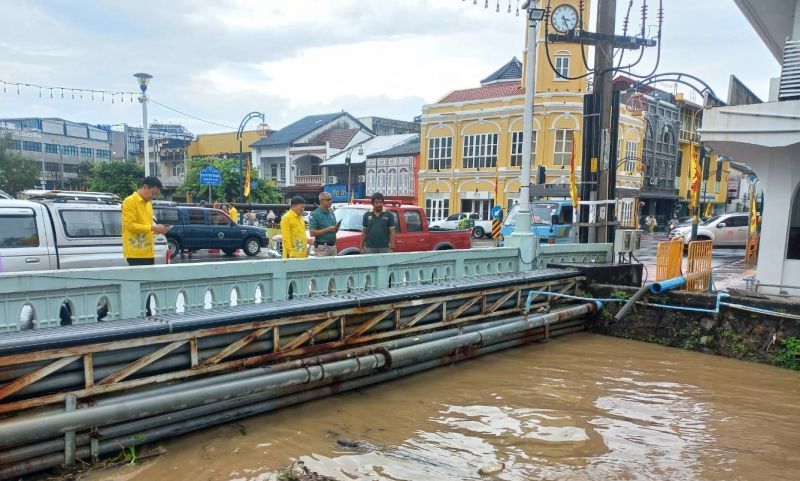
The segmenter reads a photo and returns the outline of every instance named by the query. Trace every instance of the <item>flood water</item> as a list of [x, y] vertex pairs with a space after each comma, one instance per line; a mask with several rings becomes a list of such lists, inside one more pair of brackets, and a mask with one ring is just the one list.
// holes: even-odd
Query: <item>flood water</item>
[[[582, 333], [491, 355], [384, 384], [300, 405], [161, 443], [169, 453], [139, 465], [92, 473], [81, 480], [148, 481], [264, 481], [275, 478], [275, 470], [298, 458], [314, 471], [343, 480], [648, 480], [800, 480], [800, 373], [645, 343]], [[499, 473], [481, 477], [479, 469], [504, 464]], [[345, 448], [335, 441], [341, 437], [359, 443], [357, 448]]]

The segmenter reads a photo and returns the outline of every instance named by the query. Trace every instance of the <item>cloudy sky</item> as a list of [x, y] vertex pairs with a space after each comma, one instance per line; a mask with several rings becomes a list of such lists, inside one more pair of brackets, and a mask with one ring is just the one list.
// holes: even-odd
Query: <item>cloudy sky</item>
[[[210, 121], [236, 127], [247, 111], [263, 111], [271, 128], [280, 128], [305, 115], [346, 110], [357, 116], [380, 116], [410, 120], [420, 113], [422, 105], [433, 102], [453, 89], [477, 86], [479, 81], [514, 56], [521, 57], [524, 29], [523, 17], [506, 13], [510, 0], [500, 0], [500, 13], [495, 12], [497, 0], [489, 0], [490, 9], [483, 9], [484, 0], [404, 0], [81, 0], [1, 0], [0, 11], [0, 80], [79, 88], [130, 91], [138, 88], [131, 74], [142, 71], [155, 75], [148, 93], [159, 102]], [[731, 0], [663, 0], [665, 11], [663, 49], [659, 70], [688, 72], [706, 80], [722, 99], [726, 97], [729, 74], [734, 74], [766, 101], [769, 77], [779, 76], [779, 67]], [[0, 118], [31, 116], [56, 116], [80, 122], [142, 124], [139, 102], [109, 102], [56, 94], [52, 100], [45, 89], [40, 99], [38, 89], [7, 87], [7, 93], [0, 92]], [[153, 104], [149, 119], [184, 124], [196, 133], [217, 132], [225, 128], [188, 118]], [[656, 57], [653, 50], [642, 64], [641, 72], [650, 70]], [[621, 17], [629, 1], [619, 0], [618, 12]], [[649, 1], [653, 13], [647, 24], [655, 24], [654, 0]], [[632, 23], [638, 29], [638, 16]], [[518, 0], [511, 0], [512, 11]]]

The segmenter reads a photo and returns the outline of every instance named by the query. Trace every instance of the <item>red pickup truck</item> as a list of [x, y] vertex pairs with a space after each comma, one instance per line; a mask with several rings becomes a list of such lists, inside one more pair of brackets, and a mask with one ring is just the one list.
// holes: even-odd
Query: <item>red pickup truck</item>
[[[467, 249], [471, 247], [471, 230], [435, 231], [430, 231], [424, 210], [418, 206], [396, 204], [387, 202], [384, 208], [394, 217], [395, 225], [395, 246], [397, 252], [406, 252], [457, 249]], [[359, 254], [363, 215], [373, 207], [368, 204], [353, 204], [337, 208], [334, 212], [337, 221], [342, 221], [337, 236], [337, 255], [348, 255]], [[282, 248], [281, 236], [277, 235], [272, 238], [272, 248], [280, 252]], [[309, 237], [309, 244], [313, 246], [313, 238]]]

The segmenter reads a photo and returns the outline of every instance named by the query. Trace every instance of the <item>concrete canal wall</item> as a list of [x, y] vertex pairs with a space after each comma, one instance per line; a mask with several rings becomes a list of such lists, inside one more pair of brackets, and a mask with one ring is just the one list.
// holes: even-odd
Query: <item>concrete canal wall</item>
[[[739, 359], [782, 366], [800, 371], [800, 320], [751, 312], [722, 305], [717, 314], [647, 306], [642, 303], [659, 304], [715, 310], [718, 295], [707, 293], [689, 293], [681, 291], [674, 291], [656, 295], [649, 293], [620, 321], [613, 319], [623, 304], [609, 302], [594, 316], [588, 322], [588, 328], [594, 332]], [[780, 300], [730, 296], [724, 302], [795, 315], [800, 314], [800, 303]], [[591, 283], [588, 290], [596, 298], [628, 298], [636, 292], [634, 288]]]

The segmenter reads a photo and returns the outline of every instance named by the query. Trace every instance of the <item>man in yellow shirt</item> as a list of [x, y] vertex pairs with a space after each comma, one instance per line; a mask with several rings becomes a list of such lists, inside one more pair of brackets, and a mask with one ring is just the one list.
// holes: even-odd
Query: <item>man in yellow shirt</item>
[[239, 223], [239, 214], [233, 202], [229, 202], [229, 209], [228, 211], [229, 215], [234, 222]]
[[291, 199], [291, 208], [283, 217], [280, 222], [281, 231], [283, 246], [283, 258], [306, 258], [308, 249], [305, 223], [302, 217], [304, 209], [304, 200], [301, 196], [296, 196]]
[[160, 192], [162, 185], [158, 178], [151, 176], [144, 178], [140, 184], [139, 189], [124, 200], [122, 204], [122, 227], [123, 255], [130, 266], [145, 265], [153, 265], [155, 261], [154, 233], [166, 234], [170, 228], [153, 222], [153, 210], [151, 202]]

